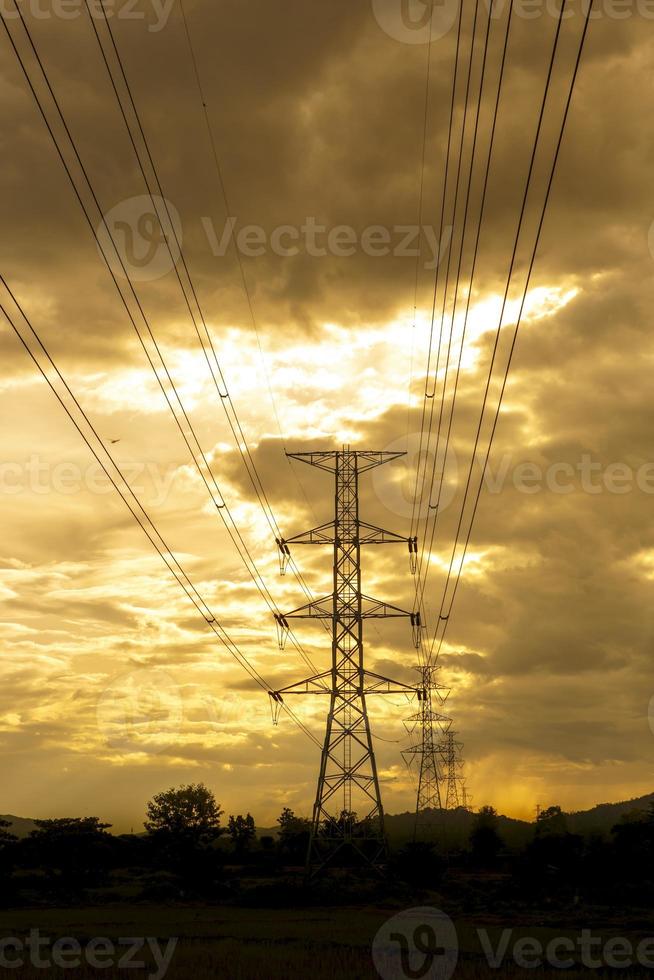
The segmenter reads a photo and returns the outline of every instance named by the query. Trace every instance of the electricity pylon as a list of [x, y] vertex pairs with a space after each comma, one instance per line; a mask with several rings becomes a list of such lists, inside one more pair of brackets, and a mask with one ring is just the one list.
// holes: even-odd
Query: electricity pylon
[[441, 752], [446, 771], [446, 792], [445, 809], [456, 809], [465, 803], [460, 789], [463, 779], [461, 773], [463, 766], [463, 761], [460, 754], [464, 744], [456, 739], [457, 733], [448, 728], [441, 746]]
[[442, 703], [443, 699], [439, 692], [445, 688], [436, 682], [435, 677], [440, 667], [433, 664], [426, 664], [415, 667], [419, 674], [424, 695], [419, 706], [419, 711], [406, 720], [407, 729], [412, 731], [418, 728], [420, 734], [419, 741], [414, 745], [404, 750], [402, 754], [409, 765], [417, 759], [419, 764], [416, 810], [416, 829], [420, 816], [430, 816], [434, 811], [443, 809], [444, 801], [442, 788], [444, 780], [441, 751], [443, 726], [450, 723], [450, 719], [434, 710], [432, 696], [435, 691]]
[[328, 596], [309, 603], [285, 615], [276, 616], [282, 644], [291, 618], [331, 620], [332, 652], [331, 669], [270, 694], [274, 700], [282, 701], [285, 696], [300, 694], [329, 695], [330, 702], [320, 766], [307, 859], [307, 870], [314, 874], [336, 859], [359, 860], [379, 868], [386, 855], [383, 809], [366, 700], [368, 695], [418, 694], [421, 699], [424, 691], [367, 670], [364, 665], [363, 619], [409, 616], [415, 634], [420, 632], [420, 616], [361, 593], [361, 545], [408, 543], [410, 556], [415, 552], [415, 541], [359, 520], [359, 476], [405, 454], [401, 453], [356, 451], [345, 448], [341, 451], [287, 454], [291, 457], [335, 475], [335, 520], [279, 542], [280, 553], [288, 557], [289, 544], [329, 544], [333, 549], [333, 592]]

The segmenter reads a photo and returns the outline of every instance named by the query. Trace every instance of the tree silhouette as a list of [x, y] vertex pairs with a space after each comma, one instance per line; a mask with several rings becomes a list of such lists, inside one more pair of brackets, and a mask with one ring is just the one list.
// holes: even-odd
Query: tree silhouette
[[519, 862], [518, 875], [526, 892], [551, 900], [552, 895], [560, 897], [573, 898], [578, 892], [583, 870], [584, 842], [583, 837], [568, 832], [567, 819], [560, 806], [551, 806], [540, 813], [537, 818], [533, 841], [528, 844]]
[[185, 785], [165, 791], [154, 796], [147, 805], [147, 819], [143, 824], [151, 836], [168, 839], [198, 847], [207, 847], [221, 834], [220, 819], [223, 813], [216, 801], [213, 793], [202, 783]]
[[334, 838], [343, 837], [349, 834], [354, 838], [359, 838], [369, 836], [372, 832], [372, 820], [367, 817], [359, 821], [356, 811], [342, 810], [338, 817], [327, 816], [324, 820], [320, 831], [321, 835]]
[[254, 820], [249, 811], [245, 817], [239, 814], [236, 817], [230, 814], [228, 822], [228, 831], [237, 854], [242, 856], [249, 848], [256, 835], [256, 829]]
[[305, 818], [297, 817], [292, 809], [285, 807], [277, 820], [280, 827], [279, 840], [280, 849], [292, 860], [303, 860], [307, 850], [311, 827], [311, 821]]
[[498, 819], [496, 810], [490, 806], [483, 806], [476, 816], [471, 832], [470, 838], [473, 860], [483, 865], [494, 863], [503, 845], [502, 839], [498, 831]]
[[654, 880], [654, 806], [650, 805], [649, 811], [631, 811], [623, 815], [622, 819], [612, 829], [615, 874], [628, 878], [633, 881], [648, 882], [650, 894]]
[[27, 843], [33, 862], [45, 868], [52, 882], [71, 888], [97, 883], [102, 877], [110, 858], [112, 839], [106, 832], [112, 825], [100, 821], [97, 817], [42, 819], [35, 821], [37, 829], [30, 834]]
[[0, 854], [3, 854], [19, 839], [10, 832], [6, 829], [12, 826], [11, 822], [1, 819], [0, 820]]
[[147, 806], [147, 819], [144, 823], [152, 851], [152, 860], [155, 867], [175, 873], [180, 894], [213, 892], [220, 876], [220, 857], [213, 845], [222, 831], [220, 824], [221, 810], [212, 792], [202, 783], [179, 786], [155, 795]]
[[[18, 838], [7, 829], [12, 825], [9, 821], [0, 819], [0, 873], [3, 877], [9, 874], [12, 869], [16, 853], [16, 846]], [[6, 882], [3, 881], [3, 892], [7, 890]]]
[[536, 836], [555, 835], [561, 835], [567, 833], [568, 830], [566, 818], [560, 806], [552, 806], [538, 813], [536, 824]]

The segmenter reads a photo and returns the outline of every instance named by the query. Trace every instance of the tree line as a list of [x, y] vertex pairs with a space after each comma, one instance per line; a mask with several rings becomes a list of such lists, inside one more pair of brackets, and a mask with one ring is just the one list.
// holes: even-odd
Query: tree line
[[[154, 796], [147, 804], [143, 833], [114, 835], [110, 825], [95, 816], [38, 820], [31, 834], [18, 840], [6, 821], [0, 821], [0, 885], [5, 904], [40, 901], [74, 902], [92, 895], [96, 901], [124, 900], [126, 896], [152, 901], [194, 898], [230, 899], [248, 879], [280, 881], [301, 873], [310, 835], [311, 822], [285, 806], [277, 819], [277, 833], [259, 835], [251, 813], [226, 815], [213, 794], [202, 782], [171, 788]], [[626, 814], [609, 834], [572, 834], [559, 806], [541, 811], [533, 827], [533, 837], [523, 847], [510, 846], [503, 840], [499, 818], [493, 807], [482, 807], [474, 818], [465, 844], [443, 851], [438, 839], [416, 838], [395, 842], [390, 854], [387, 880], [416, 889], [450, 890], [465, 904], [493, 894], [496, 900], [570, 903], [589, 902], [654, 906], [654, 807]], [[343, 813], [320, 830], [332, 836], [341, 832], [363, 832], [367, 828], [354, 813]], [[346, 880], [356, 881], [362, 874], [352, 866]], [[475, 875], [485, 884], [475, 893]]]

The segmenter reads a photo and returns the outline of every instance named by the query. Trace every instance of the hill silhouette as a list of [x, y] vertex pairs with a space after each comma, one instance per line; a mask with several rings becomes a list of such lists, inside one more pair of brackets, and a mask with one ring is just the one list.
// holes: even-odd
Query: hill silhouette
[[[588, 810], [564, 812], [568, 831], [586, 836], [597, 834], [606, 836], [625, 814], [640, 810], [645, 811], [654, 803], [654, 792], [644, 796], [625, 801], [599, 804]], [[466, 844], [476, 816], [474, 812], [461, 808], [454, 810], [431, 810], [420, 817], [419, 834], [420, 839], [438, 841], [444, 848], [456, 848]], [[522, 848], [533, 838], [534, 823], [498, 814], [498, 832], [509, 847]], [[385, 814], [386, 832], [391, 843], [400, 845], [413, 839], [415, 823], [415, 812], [410, 811], [398, 814]], [[277, 836], [279, 827], [257, 829], [260, 836]]]
[[566, 814], [569, 829], [574, 832], [586, 835], [593, 833], [606, 833], [621, 820], [623, 816], [634, 811], [646, 811], [654, 802], [654, 792], [644, 796], [617, 803], [605, 803], [599, 804], [589, 810], [571, 812]]
[[[467, 843], [477, 815], [472, 811], [461, 808], [454, 810], [438, 810], [426, 811], [419, 816], [417, 836], [422, 840], [437, 841], [443, 849], [464, 847]], [[533, 837], [533, 824], [498, 814], [497, 831], [509, 847], [522, 847]], [[416, 823], [415, 812], [408, 812], [400, 814], [385, 816], [386, 831], [391, 844], [401, 845], [413, 839]]]

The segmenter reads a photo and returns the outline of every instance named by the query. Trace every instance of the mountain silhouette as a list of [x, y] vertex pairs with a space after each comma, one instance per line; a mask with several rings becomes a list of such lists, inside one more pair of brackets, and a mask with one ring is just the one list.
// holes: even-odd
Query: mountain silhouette
[[[567, 827], [570, 832], [586, 836], [594, 834], [607, 835], [625, 814], [638, 810], [646, 811], [654, 801], [654, 792], [644, 796], [621, 802], [599, 804], [586, 811], [564, 811]], [[432, 810], [421, 815], [418, 836], [421, 840], [435, 840], [445, 849], [465, 846], [476, 817], [474, 812], [460, 808], [455, 810]], [[535, 821], [526, 821], [498, 814], [498, 832], [508, 847], [523, 848], [533, 837]], [[415, 811], [408, 811], [400, 814], [385, 814], [385, 827], [390, 843], [400, 845], [414, 839]], [[259, 836], [277, 836], [279, 827], [257, 829]]]

